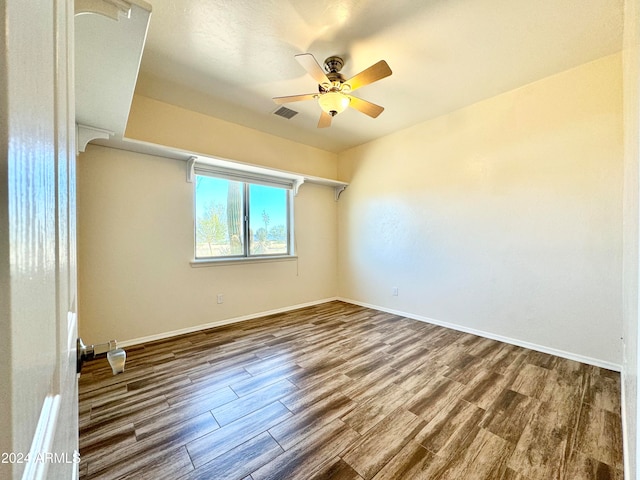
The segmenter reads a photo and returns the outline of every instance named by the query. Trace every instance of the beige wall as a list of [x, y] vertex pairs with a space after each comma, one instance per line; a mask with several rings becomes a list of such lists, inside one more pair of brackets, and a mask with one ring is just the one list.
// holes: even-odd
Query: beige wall
[[[193, 184], [185, 182], [186, 166], [184, 162], [90, 145], [78, 160], [79, 313], [80, 333], [86, 343], [102, 342], [113, 338], [124, 341], [146, 337], [335, 297], [337, 292], [337, 206], [332, 188], [304, 183], [294, 201], [297, 252], [299, 257], [297, 261], [242, 264], [194, 268], [189, 263], [193, 256]], [[301, 153], [288, 141], [288, 148], [280, 147], [280, 157], [297, 158]], [[322, 163], [324, 154], [313, 158], [301, 147], [309, 162]], [[224, 304], [216, 304], [217, 293], [224, 293]]]
[[125, 135], [129, 138], [190, 151], [257, 165], [331, 179], [337, 179], [337, 154], [298, 143], [162, 102], [146, 97], [135, 95]]
[[[621, 55], [614, 55], [548, 78], [339, 154], [339, 179], [352, 182], [339, 201], [339, 295], [344, 298], [530, 344], [607, 365], [621, 365], [622, 122]], [[399, 287], [399, 296], [392, 296], [392, 287]]]
[[[143, 97], [136, 97], [127, 134], [138, 139], [256, 164], [352, 182], [336, 205], [331, 188], [304, 184], [295, 205], [299, 261], [195, 268], [189, 265], [193, 252], [192, 185], [185, 183], [183, 162], [91, 146], [79, 159], [80, 323], [85, 341], [130, 340], [323, 299], [336, 296], [504, 338], [611, 366], [621, 365], [622, 139], [621, 56], [613, 55], [353, 149], [338, 156]], [[216, 305], [215, 294], [224, 293], [225, 304]], [[399, 296], [391, 296], [392, 287], [399, 287]]]

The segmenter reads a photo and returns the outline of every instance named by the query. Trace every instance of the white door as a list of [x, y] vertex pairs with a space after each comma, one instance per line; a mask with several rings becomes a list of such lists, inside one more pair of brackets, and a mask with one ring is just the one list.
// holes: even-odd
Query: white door
[[0, 6], [0, 126], [0, 318], [0, 479], [68, 479], [78, 477], [78, 452], [77, 379], [75, 371], [76, 313], [75, 188], [75, 160], [73, 74], [73, 0], [2, 0]]

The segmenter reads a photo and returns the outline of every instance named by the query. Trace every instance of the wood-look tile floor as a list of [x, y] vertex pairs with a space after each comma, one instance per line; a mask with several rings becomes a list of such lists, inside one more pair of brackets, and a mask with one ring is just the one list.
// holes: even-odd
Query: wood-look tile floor
[[302, 479], [552, 480], [623, 479], [619, 373], [350, 304], [333, 302], [130, 348], [125, 373], [113, 377], [106, 360], [89, 363], [80, 379], [80, 446], [82, 479]]

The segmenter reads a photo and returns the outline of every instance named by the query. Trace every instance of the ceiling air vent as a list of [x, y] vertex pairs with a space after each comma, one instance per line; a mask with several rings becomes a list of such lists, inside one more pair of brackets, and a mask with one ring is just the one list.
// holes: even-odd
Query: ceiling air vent
[[275, 111], [274, 114], [282, 117], [287, 119], [291, 119], [293, 117], [298, 114], [298, 112], [288, 108], [284, 106], [282, 106]]

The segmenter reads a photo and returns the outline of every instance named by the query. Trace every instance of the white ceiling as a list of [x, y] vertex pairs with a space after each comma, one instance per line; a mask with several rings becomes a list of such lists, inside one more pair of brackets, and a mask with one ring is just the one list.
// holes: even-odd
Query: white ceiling
[[[615, 52], [622, 48], [623, 0], [393, 0], [147, 0], [154, 6], [136, 89], [137, 93], [329, 151], [340, 151]], [[346, 62], [342, 72], [347, 79], [381, 59], [388, 61], [394, 75], [359, 90], [356, 95], [386, 108], [376, 120], [350, 109], [335, 117], [329, 129], [316, 129], [320, 109], [315, 100], [286, 104], [300, 113], [289, 120], [272, 114], [277, 108], [271, 97], [315, 92], [318, 86], [294, 58], [295, 54], [311, 52], [321, 64], [330, 55], [342, 55]]]

